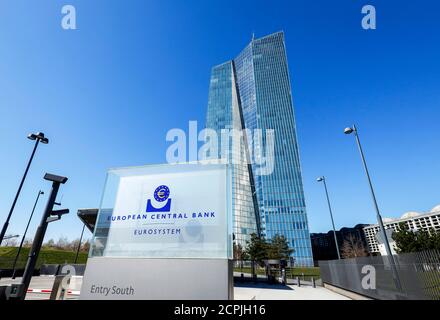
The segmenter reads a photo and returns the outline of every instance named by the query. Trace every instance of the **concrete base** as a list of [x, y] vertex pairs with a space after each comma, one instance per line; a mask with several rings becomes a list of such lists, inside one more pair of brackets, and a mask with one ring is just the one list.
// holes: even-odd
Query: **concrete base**
[[130, 299], [143, 300], [199, 300], [203, 299], [216, 300], [233, 299], [233, 270], [232, 261], [215, 259], [164, 259], [95, 257], [88, 260], [82, 286], [80, 299], [89, 300], [126, 300]]
[[324, 283], [324, 287], [327, 289], [345, 296], [353, 300], [374, 300], [370, 298], [351, 291], [340, 288], [326, 283]]

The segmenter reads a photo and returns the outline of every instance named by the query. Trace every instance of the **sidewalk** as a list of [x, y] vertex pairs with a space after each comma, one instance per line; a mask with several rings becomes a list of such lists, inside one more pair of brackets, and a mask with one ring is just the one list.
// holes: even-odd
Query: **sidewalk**
[[301, 287], [290, 285], [285, 286], [279, 285], [273, 285], [258, 283], [259, 284], [248, 283], [244, 284], [235, 284], [234, 289], [234, 299], [237, 300], [351, 300], [351, 299], [322, 287], [302, 286]]
[[[234, 300], [350, 300], [349, 298], [322, 287], [317, 286], [316, 288], [306, 285], [299, 287], [295, 285], [272, 285], [264, 283], [234, 283]], [[32, 278], [26, 298], [28, 300], [48, 300], [50, 296], [50, 292], [54, 284], [55, 277], [51, 276], [40, 276]], [[79, 299], [79, 291], [83, 277], [77, 277], [73, 290], [68, 293], [67, 300], [75, 300]], [[0, 280], [0, 285], [4, 285], [14, 283], [19, 283], [22, 279], [17, 277], [14, 281], [10, 278], [4, 278]]]
[[[53, 285], [55, 280], [55, 276], [34, 276], [31, 280], [26, 297], [26, 300], [49, 300]], [[79, 299], [80, 288], [82, 283], [82, 277], [75, 277], [75, 279], [71, 279], [71, 285], [68, 291], [66, 300], [75, 300]], [[17, 277], [17, 279], [5, 278], [0, 279], [0, 285], [8, 285], [14, 283], [21, 283], [21, 277]]]

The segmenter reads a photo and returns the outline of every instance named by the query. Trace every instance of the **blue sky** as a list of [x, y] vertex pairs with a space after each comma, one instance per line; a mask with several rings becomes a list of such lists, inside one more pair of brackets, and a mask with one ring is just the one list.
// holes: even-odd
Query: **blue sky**
[[[323, 187], [315, 181], [320, 174], [327, 177], [337, 228], [375, 221], [375, 215], [354, 138], [343, 135], [343, 128], [355, 122], [358, 126], [383, 216], [398, 216], [409, 210], [425, 211], [440, 203], [439, 119], [440, 115], [440, 29], [438, 15], [440, 8], [438, 1], [421, 0], [416, 2], [389, 1], [225, 1], [109, 1], [43, 1], [2, 0], [0, 4], [0, 201], [0, 224], [5, 220], [33, 145], [26, 137], [29, 132], [42, 131], [50, 138], [50, 144], [39, 148], [7, 233], [22, 233], [38, 189], [49, 192], [50, 184], [42, 179], [45, 171], [67, 176], [70, 180], [62, 187], [63, 205], [71, 210], [71, 215], [49, 226], [46, 239], [66, 236], [71, 239], [78, 238], [82, 227], [76, 216], [77, 208], [98, 207], [107, 168], [165, 162], [166, 134], [170, 128], [187, 128], [189, 119], [204, 124], [211, 67], [234, 57], [249, 43], [253, 32], [259, 37], [281, 30], [285, 32], [310, 228], [313, 233], [331, 229]], [[366, 4], [375, 4], [377, 11], [377, 30], [367, 32], [361, 28], [361, 7]], [[73, 4], [77, 10], [77, 30], [65, 31], [60, 26], [62, 4]], [[38, 207], [29, 235], [33, 235], [46, 201], [45, 196]]]

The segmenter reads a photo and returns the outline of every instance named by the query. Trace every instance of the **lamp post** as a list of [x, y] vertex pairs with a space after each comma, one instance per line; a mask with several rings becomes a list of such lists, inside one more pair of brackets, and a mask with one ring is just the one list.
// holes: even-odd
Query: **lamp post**
[[44, 192], [40, 190], [38, 193], [37, 197], [35, 202], [30, 216], [25, 230], [17, 253], [13, 264], [13, 270], [12, 279], [15, 279], [16, 269], [16, 264], [18, 260], [26, 235], [32, 218], [37, 204], [40, 196], [44, 194]]
[[39, 132], [35, 134], [30, 134], [28, 135], [28, 139], [36, 141], [30, 158], [26, 167], [25, 171], [13, 202], [6, 220], [0, 233], [0, 244], [2, 242], [7, 230], [11, 216], [15, 207], [18, 198], [20, 193], [26, 177], [30, 166], [34, 156], [39, 143], [40, 142], [46, 145], [49, 141], [42, 132]]
[[341, 259], [338, 242], [336, 233], [334, 221], [332, 211], [330, 202], [327, 188], [326, 183], [325, 177], [323, 176], [317, 179], [318, 182], [323, 182], [325, 190], [327, 201], [331, 219], [332, 224], [335, 243], [338, 259]]
[[397, 287], [400, 291], [402, 288], [399, 277], [397, 271], [396, 266], [385, 230], [378, 206], [374, 191], [369, 173], [364, 155], [360, 141], [357, 129], [355, 125], [351, 126], [353, 127], [348, 127], [344, 129], [344, 133], [348, 135], [349, 134], [354, 133], [358, 147], [361, 157], [364, 169], [367, 177], [374, 206], [377, 216], [378, 223], [379, 225], [380, 231], [384, 240], [385, 247], [390, 264], [392, 269], [393, 275]]
[[81, 246], [83, 236], [85, 228], [85, 224], [84, 223], [82, 230], [79, 242], [77, 249], [76, 255], [74, 263], [75, 265], [77, 262], [77, 261], [79, 254]]

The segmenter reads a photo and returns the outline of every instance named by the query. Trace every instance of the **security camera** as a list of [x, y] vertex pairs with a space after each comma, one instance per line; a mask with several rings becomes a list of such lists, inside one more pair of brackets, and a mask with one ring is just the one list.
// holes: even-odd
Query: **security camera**
[[59, 176], [53, 174], [47, 173], [46, 173], [44, 177], [45, 180], [56, 182], [64, 184], [68, 179], [67, 177]]

